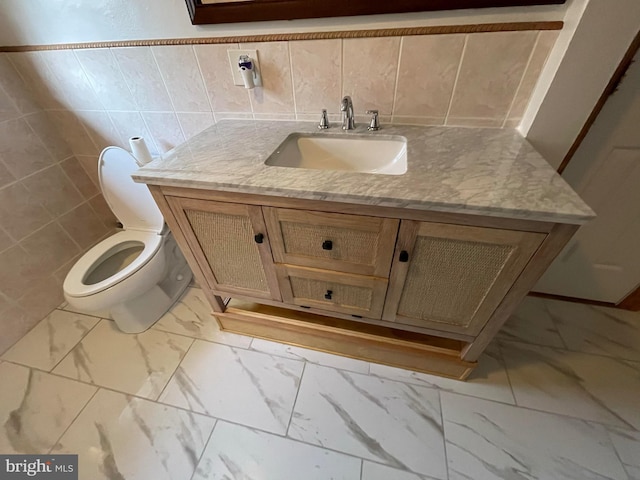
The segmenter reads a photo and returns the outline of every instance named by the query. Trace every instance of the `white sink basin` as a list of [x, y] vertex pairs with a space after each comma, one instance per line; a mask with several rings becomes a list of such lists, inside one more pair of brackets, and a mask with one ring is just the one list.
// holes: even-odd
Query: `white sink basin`
[[406, 138], [399, 136], [387, 136], [378, 134], [364, 135], [346, 133], [337, 135], [321, 134], [291, 133], [265, 161], [265, 165], [296, 168], [348, 171], [354, 172], [399, 175], [406, 173], [407, 169], [407, 143]]

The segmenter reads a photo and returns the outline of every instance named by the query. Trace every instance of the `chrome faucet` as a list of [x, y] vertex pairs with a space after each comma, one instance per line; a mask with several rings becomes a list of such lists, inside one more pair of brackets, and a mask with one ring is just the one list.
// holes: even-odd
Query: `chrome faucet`
[[340, 109], [342, 113], [342, 130], [352, 130], [355, 128], [354, 113], [353, 105], [352, 100], [350, 96], [344, 96], [341, 102]]

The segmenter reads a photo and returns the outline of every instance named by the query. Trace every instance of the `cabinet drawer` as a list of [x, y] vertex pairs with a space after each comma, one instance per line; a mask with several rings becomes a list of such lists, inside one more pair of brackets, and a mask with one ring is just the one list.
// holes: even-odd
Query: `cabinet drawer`
[[388, 278], [399, 223], [398, 219], [390, 219], [352, 215], [263, 207], [265, 219], [270, 237], [274, 259], [276, 263], [305, 266]]
[[372, 318], [381, 318], [388, 280], [375, 277], [370, 277], [288, 265], [278, 265], [277, 270], [283, 301], [295, 305], [313, 307], [331, 311]]

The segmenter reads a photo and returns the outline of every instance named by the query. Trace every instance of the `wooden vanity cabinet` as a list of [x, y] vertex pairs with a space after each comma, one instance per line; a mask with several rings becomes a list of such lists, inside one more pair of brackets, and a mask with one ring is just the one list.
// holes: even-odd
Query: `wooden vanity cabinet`
[[403, 220], [399, 232], [389, 288], [386, 299], [383, 319], [397, 323], [474, 336], [479, 333], [544, 239], [546, 235], [541, 233], [517, 231], [471, 226]]
[[151, 191], [212, 306], [222, 329], [373, 361], [460, 379], [467, 377], [483, 350], [578, 227], [570, 225], [393, 208], [387, 208], [181, 188], [149, 186]]

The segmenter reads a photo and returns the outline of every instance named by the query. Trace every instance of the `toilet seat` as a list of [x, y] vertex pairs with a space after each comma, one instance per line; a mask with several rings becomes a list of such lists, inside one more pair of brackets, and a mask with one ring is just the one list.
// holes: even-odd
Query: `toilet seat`
[[[67, 274], [63, 287], [66, 294], [73, 297], [83, 297], [93, 295], [114, 286], [138, 271], [152, 259], [159, 249], [162, 243], [163, 237], [154, 232], [135, 230], [125, 230], [109, 237], [96, 245], [83, 255]], [[95, 268], [119, 251], [114, 248], [127, 243], [143, 243], [143, 249], [131, 263], [113, 275], [99, 282], [92, 284], [84, 283], [86, 279]], [[110, 255], [104, 255], [113, 249]]]

